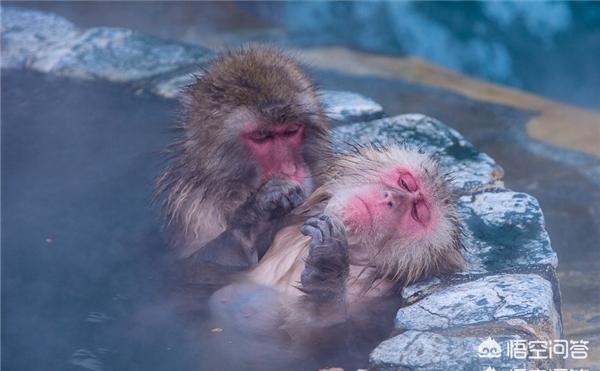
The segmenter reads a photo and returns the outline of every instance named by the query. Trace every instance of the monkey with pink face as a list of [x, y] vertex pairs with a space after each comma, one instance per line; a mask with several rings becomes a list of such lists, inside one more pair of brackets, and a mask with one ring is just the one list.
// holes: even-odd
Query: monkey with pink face
[[389, 332], [391, 316], [398, 308], [398, 289], [427, 277], [459, 271], [466, 265], [462, 255], [461, 230], [454, 194], [449, 190], [447, 177], [439, 172], [436, 162], [427, 155], [393, 146], [387, 148], [364, 146], [337, 157], [329, 170], [329, 178], [309, 196], [305, 202], [293, 211], [294, 219], [276, 235], [271, 246], [256, 267], [239, 277], [236, 282], [214, 293], [210, 301], [212, 312], [220, 326], [242, 328], [246, 331], [278, 334], [297, 346], [324, 349], [333, 336], [339, 342], [340, 334], [361, 334], [360, 329], [383, 323]]

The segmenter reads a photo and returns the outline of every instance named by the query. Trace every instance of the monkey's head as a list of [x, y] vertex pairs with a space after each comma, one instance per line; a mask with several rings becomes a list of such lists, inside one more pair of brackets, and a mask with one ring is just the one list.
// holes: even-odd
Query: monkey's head
[[429, 275], [458, 271], [464, 268], [464, 261], [461, 252], [461, 229], [456, 208], [456, 200], [447, 185], [447, 178], [439, 172], [436, 162], [427, 155], [395, 146], [385, 148], [359, 147], [353, 152], [342, 156], [336, 162], [337, 174], [325, 187], [330, 197], [324, 212], [334, 216], [343, 224], [349, 244], [351, 261], [362, 266], [374, 266], [383, 274], [407, 285]]
[[203, 74], [185, 90], [185, 127], [188, 158], [195, 158], [198, 169], [216, 188], [228, 184], [254, 189], [271, 178], [290, 179], [303, 185], [307, 194], [312, 191], [314, 177], [327, 152], [328, 124], [314, 86], [293, 59], [275, 48], [252, 46], [225, 53], [208, 65]]

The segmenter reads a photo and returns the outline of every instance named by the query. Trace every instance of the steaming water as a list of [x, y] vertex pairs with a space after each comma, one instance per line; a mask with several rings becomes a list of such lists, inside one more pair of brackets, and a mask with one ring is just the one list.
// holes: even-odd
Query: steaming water
[[[226, 323], [214, 323], [207, 320], [206, 288], [182, 288], [174, 277], [174, 266], [160, 231], [157, 213], [150, 205], [153, 179], [161, 167], [160, 151], [171, 139], [167, 128], [175, 119], [176, 103], [145, 95], [137, 96], [122, 86], [66, 80], [24, 71], [3, 71], [2, 100], [2, 368], [8, 370], [172, 370], [308, 369], [320, 366], [360, 366], [366, 359], [366, 349], [356, 354], [340, 353], [337, 357], [317, 360], [292, 356], [281, 345], [268, 338], [248, 337], [236, 332]], [[211, 331], [217, 324], [223, 331]]]

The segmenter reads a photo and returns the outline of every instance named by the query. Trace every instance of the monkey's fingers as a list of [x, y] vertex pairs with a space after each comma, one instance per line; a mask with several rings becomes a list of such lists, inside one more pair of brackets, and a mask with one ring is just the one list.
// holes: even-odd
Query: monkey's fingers
[[334, 236], [336, 231], [336, 228], [333, 220], [330, 216], [326, 214], [323, 214], [319, 216], [319, 220], [322, 221], [322, 225], [327, 229], [327, 232], [329, 236]]
[[323, 235], [321, 231], [316, 227], [311, 225], [305, 224], [304, 224], [300, 230], [302, 234], [311, 237], [314, 243], [315, 242], [322, 243], [323, 241]]
[[334, 231], [333, 222], [329, 216], [325, 215], [321, 215], [321, 216], [313, 218], [309, 218], [305, 223], [319, 229], [323, 235], [323, 239], [326, 240], [331, 239], [334, 235]]

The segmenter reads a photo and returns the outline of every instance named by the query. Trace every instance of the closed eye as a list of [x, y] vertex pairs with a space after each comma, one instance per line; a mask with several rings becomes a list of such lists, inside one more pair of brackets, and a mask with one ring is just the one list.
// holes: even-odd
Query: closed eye
[[268, 132], [264, 131], [257, 131], [250, 134], [249, 138], [253, 141], [257, 143], [261, 143], [264, 142], [272, 137], [272, 134]]
[[301, 125], [295, 125], [297, 126], [292, 126], [288, 128], [282, 133], [284, 135], [282, 136], [289, 137], [294, 135], [299, 132], [300, 126]]
[[400, 179], [400, 184], [405, 190], [410, 191], [408, 186], [404, 179]]

